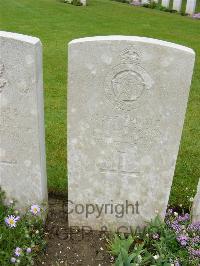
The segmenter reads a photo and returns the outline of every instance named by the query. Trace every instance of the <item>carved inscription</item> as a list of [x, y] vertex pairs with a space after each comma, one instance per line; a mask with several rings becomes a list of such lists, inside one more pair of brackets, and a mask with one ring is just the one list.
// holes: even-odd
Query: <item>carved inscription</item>
[[155, 118], [155, 115], [143, 118], [141, 115], [137, 115], [137, 108], [139, 104], [143, 103], [142, 99], [148, 94], [147, 91], [151, 88], [153, 83], [149, 75], [141, 65], [141, 56], [139, 51], [133, 46], [131, 46], [121, 52], [120, 57], [120, 63], [111, 69], [105, 79], [105, 96], [114, 107], [114, 108], [111, 114], [105, 115], [95, 114], [92, 119], [93, 128], [92, 133], [93, 138], [102, 145], [110, 145], [113, 151], [112, 158], [108, 158], [106, 154], [99, 156], [104, 158], [96, 163], [98, 170], [101, 174], [111, 174], [119, 176], [127, 175], [133, 177], [139, 177], [140, 173], [139, 167], [137, 163], [137, 154], [141, 150], [148, 153], [155, 141], [161, 134], [159, 128], [160, 121], [159, 117]]
[[150, 89], [152, 82], [150, 77], [140, 64], [140, 56], [139, 52], [135, 51], [135, 47], [130, 47], [121, 52], [120, 58], [122, 62], [118, 65], [113, 67], [106, 77], [105, 80], [105, 94], [107, 99], [118, 109], [129, 111], [135, 108], [135, 103], [144, 95], [146, 90]]
[[132, 117], [126, 114], [109, 116], [105, 115], [101, 116], [96, 114], [93, 118], [93, 125], [94, 125], [92, 134], [95, 140], [99, 142], [103, 142], [109, 144], [115, 143], [128, 144], [132, 144], [137, 145], [138, 149], [142, 148], [146, 151], [150, 149], [152, 144], [153, 144], [153, 140], [161, 135], [159, 128], [159, 122], [160, 122], [159, 118], [151, 118], [151, 117], [143, 119], [136, 117], [138, 116]]
[[[15, 130], [13, 132], [15, 135], [16, 133], [15, 131], [16, 129], [13, 125], [13, 123], [10, 123], [11, 119], [15, 120], [15, 116], [16, 116], [18, 112], [17, 112], [16, 108], [7, 107], [6, 105], [5, 109], [1, 104], [0, 109], [1, 114], [0, 117], [0, 135], [2, 135], [2, 136], [6, 134], [6, 132], [9, 132], [9, 135], [7, 139], [8, 140], [12, 139], [12, 136], [11, 129]], [[14, 158], [13, 159], [13, 155], [11, 152], [4, 150], [1, 146], [0, 151], [0, 165], [8, 166], [12, 166], [16, 164], [17, 164], [17, 160]], [[3, 63], [1, 61], [0, 63], [0, 93], [4, 93], [3, 92], [7, 83], [7, 80], [3, 78], [4, 73], [5, 71], [5, 67]], [[12, 124], [12, 128], [11, 126]]]
[[127, 158], [128, 154], [127, 153], [123, 151], [117, 150], [116, 154], [114, 154], [114, 156], [113, 160], [103, 160], [97, 164], [98, 170], [99, 168], [100, 173], [104, 174], [108, 173], [109, 174], [113, 174], [119, 176], [125, 176], [138, 177], [139, 173], [131, 164], [131, 166], [127, 166]]
[[14, 165], [18, 162], [16, 160], [2, 159], [1, 161], [0, 159], [0, 164], [5, 165]]
[[141, 96], [145, 89], [145, 85], [144, 80], [143, 80], [141, 75], [134, 71], [129, 70], [125, 70], [118, 73], [113, 77], [112, 82], [112, 86], [115, 98], [117, 101], [130, 103], [135, 101]]
[[102, 116], [96, 114], [93, 118], [93, 122], [94, 126], [93, 131], [93, 137], [98, 141], [103, 141], [107, 143], [120, 142], [128, 143], [132, 143], [135, 141], [133, 133], [135, 129], [136, 125], [136, 119], [132, 118], [128, 115], [115, 115], [111, 116], [107, 115]]
[[1, 108], [1, 112], [0, 125], [0, 130], [2, 130], [6, 127], [12, 127], [12, 128], [16, 126], [14, 125], [18, 123], [14, 123], [17, 121], [19, 115], [18, 111], [16, 107], [6, 106], [3, 108]]

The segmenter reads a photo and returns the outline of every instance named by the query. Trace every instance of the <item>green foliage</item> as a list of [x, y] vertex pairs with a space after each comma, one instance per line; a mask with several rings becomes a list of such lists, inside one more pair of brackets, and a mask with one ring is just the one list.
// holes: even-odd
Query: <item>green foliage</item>
[[113, 250], [112, 251], [112, 254], [115, 255], [119, 254], [121, 249], [122, 249], [128, 252], [132, 243], [134, 242], [134, 240], [133, 236], [129, 235], [127, 239], [124, 235], [118, 236], [119, 235], [114, 235], [114, 237], [112, 241], [112, 242], [109, 243], [109, 249]]
[[189, 257], [187, 249], [181, 246], [178, 242], [176, 233], [166, 225], [166, 223], [162, 222], [159, 217], [157, 217], [146, 226], [142, 232], [132, 235], [134, 236], [129, 235], [128, 237], [115, 235], [109, 244], [109, 249], [112, 255], [116, 257], [115, 265], [118, 266], [146, 265], [157, 266], [166, 266], [177, 265], [188, 266], [186, 265], [194, 266], [198, 266], [198, 259], [192, 259]]
[[[155, 254], [159, 254], [159, 258], [156, 262], [169, 263], [170, 259], [175, 261], [176, 257], [177, 256], [173, 256], [178, 252], [180, 248], [178, 243], [176, 240], [176, 236], [174, 232], [167, 227], [165, 223], [161, 222], [160, 218], [158, 216], [146, 227], [142, 236], [145, 240], [146, 246], [147, 246], [149, 250]], [[154, 234], [159, 236], [159, 241], [153, 239]]]
[[172, 9], [170, 9], [170, 12], [173, 13], [177, 13], [179, 11]]
[[185, 11], [181, 11], [180, 15], [181, 14], [183, 16], [188, 16], [187, 12], [186, 14]]
[[81, 4], [80, 0], [72, 0], [72, 5], [78, 6], [82, 6], [82, 2]]
[[120, 3], [125, 3], [129, 4], [130, 2], [130, 0], [112, 0], [110, 1], [122, 2]]
[[137, 245], [137, 250], [136, 248], [134, 253], [130, 253], [131, 247], [135, 241], [137, 241], [135, 237], [130, 235], [127, 237], [126, 237], [123, 235], [117, 236], [119, 235], [114, 235], [114, 237], [112, 240], [109, 244], [109, 250], [111, 250], [112, 255], [114, 255], [117, 257], [115, 265], [118, 266], [128, 266], [135, 265], [134, 263], [140, 262], [141, 257], [145, 255], [145, 259], [142, 261], [145, 262], [149, 259], [150, 255], [147, 251], [147, 250], [143, 248], [145, 244], [141, 244]]
[[[12, 265], [11, 260], [12, 259], [16, 260], [15, 265], [24, 266], [33, 265], [33, 260], [37, 255], [37, 253], [43, 250], [45, 246], [43, 226], [43, 221], [40, 215], [32, 215], [29, 211], [25, 214], [16, 222], [16, 227], [11, 227], [5, 222], [5, 218], [11, 215], [15, 217], [20, 216], [19, 212], [15, 209], [15, 203], [11, 202], [7, 207], [5, 204], [5, 194], [0, 190], [0, 266], [7, 266]], [[17, 247], [21, 248], [22, 252], [19, 257], [15, 255], [15, 251]], [[30, 252], [27, 252], [27, 249], [30, 249]]]
[[132, 259], [132, 254], [130, 255], [129, 256], [128, 251], [122, 248], [119, 253], [119, 255], [115, 263], [116, 266], [127, 266], [134, 265], [131, 263]]
[[153, 2], [155, 1], [151, 1], [148, 3], [146, 3], [142, 5], [144, 7], [154, 9], [157, 7], [157, 3]]
[[118, 266], [134, 266], [140, 264], [142, 261], [142, 265], [146, 265], [150, 260], [151, 258], [151, 254], [144, 248], [144, 244], [138, 244], [135, 248], [134, 252], [132, 252], [128, 253], [128, 251], [122, 248], [120, 251], [119, 255], [116, 260], [115, 265]]
[[177, 13], [177, 11], [170, 8], [165, 7], [160, 4], [153, 1], [151, 1], [148, 3], [143, 4], [143, 7], [154, 9], [160, 10], [161, 11], [173, 13]]
[[166, 12], [175, 13], [176, 11], [169, 8], [167, 8], [159, 4], [154, 2], [153, 0], [152, 2], [146, 3], [142, 6], [144, 7], [154, 9], [155, 9]]

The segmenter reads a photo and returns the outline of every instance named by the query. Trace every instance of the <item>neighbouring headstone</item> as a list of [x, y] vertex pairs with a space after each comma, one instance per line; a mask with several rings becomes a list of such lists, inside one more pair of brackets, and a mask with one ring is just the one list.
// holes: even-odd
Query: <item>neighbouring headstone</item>
[[[79, 4], [81, 3], [84, 7], [85, 6], [87, 5], [87, 0], [78, 0], [80, 1]], [[73, 0], [64, 0], [64, 2], [69, 4], [73, 4]]]
[[193, 217], [193, 222], [200, 222], [200, 179], [199, 182], [196, 195], [194, 199], [192, 211]]
[[101, 230], [104, 225], [110, 230], [121, 229], [125, 232], [129, 226], [143, 226], [148, 221], [155, 217], [157, 213], [164, 217], [166, 210], [176, 162], [192, 76], [195, 55], [193, 49], [163, 41], [139, 37], [116, 36], [77, 39], [69, 43], [68, 135], [68, 145], [69, 225], [74, 226], [89, 226], [93, 229]]
[[80, 0], [81, 4], [84, 6], [88, 5], [87, 4], [87, 0]]
[[47, 192], [46, 175], [44, 125], [43, 104], [43, 88], [42, 65], [42, 47], [39, 39], [19, 34], [0, 31], [0, 109], [1, 113], [0, 120], [0, 185], [6, 193], [8, 199], [17, 199], [19, 207], [23, 208], [30, 204], [39, 204], [47, 200]]
[[173, 10], [175, 10], [179, 12], [181, 11], [182, 4], [182, 0], [174, 0], [173, 3]]
[[168, 8], [169, 6], [170, 0], [162, 0], [162, 6]]
[[187, 0], [186, 9], [185, 13], [192, 15], [195, 13], [196, 5], [196, 0]]
[[144, 4], [149, 4], [150, 2], [150, 0], [141, 0], [141, 3]]

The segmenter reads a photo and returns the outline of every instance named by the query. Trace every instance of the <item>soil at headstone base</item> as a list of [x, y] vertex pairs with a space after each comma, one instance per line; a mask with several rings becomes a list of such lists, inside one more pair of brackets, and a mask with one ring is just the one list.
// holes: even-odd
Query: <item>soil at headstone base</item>
[[67, 199], [60, 197], [51, 195], [49, 199], [49, 210], [45, 228], [45, 232], [47, 244], [46, 250], [45, 254], [40, 256], [38, 261], [36, 265], [39, 266], [43, 265], [54, 266], [62, 265], [65, 266], [69, 266], [73, 265], [78, 266], [101, 266], [105, 265], [108, 266], [113, 265], [113, 258], [108, 252], [106, 247], [108, 234], [104, 232], [93, 231], [85, 230], [77, 230], [77, 228], [69, 228], [67, 221]]

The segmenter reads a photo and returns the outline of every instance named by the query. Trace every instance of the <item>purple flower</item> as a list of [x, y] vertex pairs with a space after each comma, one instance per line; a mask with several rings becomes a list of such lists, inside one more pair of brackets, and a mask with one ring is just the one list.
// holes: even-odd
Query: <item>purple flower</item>
[[22, 249], [18, 247], [15, 249], [15, 255], [19, 257], [22, 253]]
[[182, 245], [180, 246], [186, 246], [188, 243], [189, 237], [185, 235], [181, 235], [177, 237], [177, 241]]
[[8, 226], [11, 228], [17, 227], [16, 226], [17, 221], [21, 218], [19, 216], [15, 217], [14, 215], [9, 215], [9, 216], [5, 218], [5, 222], [7, 225]]
[[191, 243], [194, 245], [200, 243], [200, 236], [196, 236], [191, 239]]
[[37, 215], [39, 212], [40, 214], [40, 206], [38, 205], [32, 205], [30, 210], [32, 214]]
[[193, 223], [188, 226], [188, 230], [193, 232], [196, 231], [194, 232], [199, 231], [200, 231], [200, 221]]
[[171, 226], [173, 230], [177, 233], [179, 233], [181, 231], [181, 227], [178, 222], [177, 220], [176, 220], [172, 222]]
[[176, 266], [180, 266], [180, 263], [177, 261], [175, 261], [174, 264]]
[[200, 13], [197, 13], [192, 16], [192, 17], [196, 19], [200, 19]]
[[27, 253], [31, 253], [32, 252], [31, 248], [27, 248], [26, 251]]
[[134, 1], [130, 3], [131, 5], [136, 6], [142, 6], [142, 3], [138, 1]]
[[19, 221], [20, 220], [20, 216], [17, 216], [16, 219], [16, 221]]
[[190, 220], [190, 216], [187, 212], [186, 214], [181, 216], [182, 215], [178, 216], [178, 221], [181, 222], [185, 222]]
[[191, 257], [195, 257], [200, 258], [200, 249], [194, 250], [196, 249], [190, 248], [189, 251], [189, 253]]

